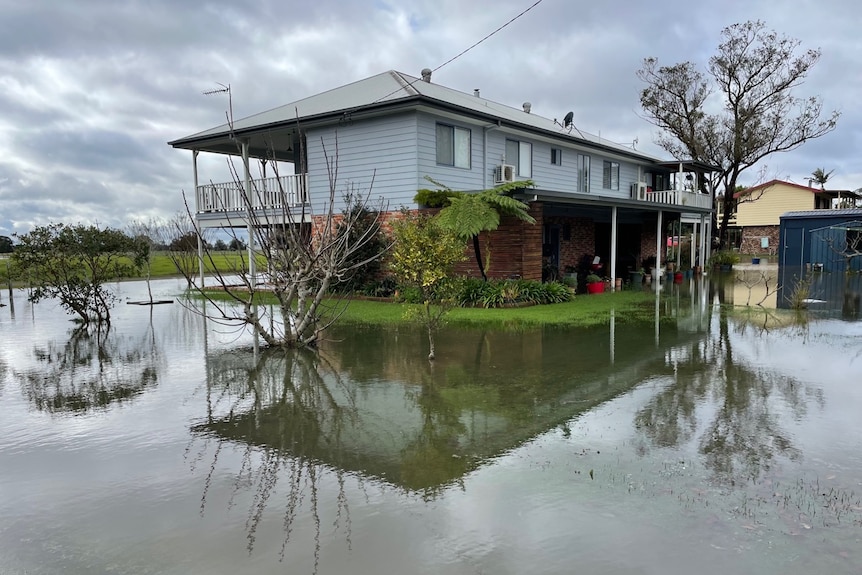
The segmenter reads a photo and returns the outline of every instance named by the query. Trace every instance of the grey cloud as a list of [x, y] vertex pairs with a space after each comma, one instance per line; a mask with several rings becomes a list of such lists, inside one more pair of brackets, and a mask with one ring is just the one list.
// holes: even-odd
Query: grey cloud
[[[182, 208], [181, 190], [191, 188], [191, 160], [187, 153], [168, 148], [167, 141], [223, 123], [229, 103], [224, 95], [204, 96], [201, 92], [230, 83], [236, 117], [249, 115], [392, 68], [416, 75], [423, 67], [437, 67], [530, 5], [520, 0], [475, 1], [451, 0], [212, 0], [203, 2], [90, 0], [74, 2], [33, 0], [4, 4], [0, 28], [0, 153], [0, 235], [21, 230], [28, 222], [73, 221], [89, 217], [115, 226], [137, 213], [169, 216]], [[657, 56], [664, 64], [687, 60], [703, 63], [714, 52], [722, 26], [759, 17], [770, 26], [823, 51], [823, 58], [799, 93], [822, 95], [825, 108], [843, 110], [837, 131], [796, 151], [768, 158], [770, 170], [800, 180], [817, 166], [835, 170], [835, 185], [854, 189], [862, 184], [862, 169], [855, 153], [862, 141], [862, 114], [856, 113], [862, 51], [857, 28], [862, 9], [855, 0], [824, 0], [813, 9], [807, 0], [770, 0], [753, 4], [743, 0], [642, 2], [633, 0], [581, 3], [546, 0], [523, 17], [434, 74], [434, 81], [468, 92], [480, 87], [483, 96], [514, 106], [531, 100], [535, 113], [554, 118], [573, 110], [578, 127], [622, 143], [639, 139], [638, 149], [663, 155], [654, 145], [654, 128], [638, 116], [639, 82], [634, 74], [645, 57]], [[223, 171], [222, 159], [201, 160]]]

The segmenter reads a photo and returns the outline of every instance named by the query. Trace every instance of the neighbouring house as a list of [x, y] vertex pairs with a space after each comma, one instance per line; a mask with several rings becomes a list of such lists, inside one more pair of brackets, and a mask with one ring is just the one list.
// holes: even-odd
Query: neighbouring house
[[855, 208], [860, 195], [848, 190], [827, 190], [779, 180], [772, 180], [763, 184], [746, 189], [736, 194], [736, 211], [728, 226], [730, 241], [741, 253], [764, 255], [776, 254], [779, 243], [779, 229], [781, 216], [788, 212]]
[[[505, 182], [532, 180], [536, 185], [515, 196], [527, 202], [536, 224], [505, 220], [489, 238], [493, 249], [489, 277], [541, 279], [549, 266], [559, 272], [599, 256], [605, 277], [622, 277], [651, 257], [664, 261], [667, 235], [678, 235], [682, 224], [695, 233], [690, 252], [708, 255], [714, 195], [708, 180], [713, 167], [692, 161], [665, 161], [634, 149], [584, 132], [575, 125], [571, 114], [560, 114], [562, 122], [534, 113], [529, 103], [515, 109], [480, 96], [478, 89], [468, 94], [432, 82], [427, 68], [420, 78], [389, 71], [170, 142], [171, 146], [192, 151], [195, 193], [192, 209], [201, 227], [245, 226], [246, 203], [241, 200], [246, 190], [254, 190], [253, 209], [274, 217], [284, 205], [295, 207], [308, 224], [315, 225], [323, 201], [329, 198], [330, 184], [327, 161], [337, 160], [339, 193], [349, 185], [365, 190], [373, 183], [373, 197], [383, 196], [394, 214], [402, 207], [420, 209], [413, 199], [418, 189], [431, 187], [426, 176], [457, 190], [478, 191]], [[236, 157], [237, 181], [213, 183], [197, 171], [200, 152]], [[464, 272], [478, 274], [478, 270], [465, 266]]]

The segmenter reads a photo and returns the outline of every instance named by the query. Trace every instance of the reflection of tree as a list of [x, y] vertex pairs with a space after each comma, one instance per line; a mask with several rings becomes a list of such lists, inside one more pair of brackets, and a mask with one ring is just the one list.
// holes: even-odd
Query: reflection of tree
[[[659, 447], [671, 447], [697, 437], [698, 450], [705, 458], [705, 462], [719, 481], [730, 483], [745, 479], [755, 480], [770, 468], [775, 457], [779, 455], [794, 459], [800, 455], [789, 433], [781, 428], [779, 418], [782, 405], [787, 406], [795, 417], [801, 417], [806, 411], [808, 398], [802, 385], [794, 379], [768, 371], [755, 369], [735, 359], [726, 314], [722, 310], [717, 334], [707, 341], [694, 345], [686, 356], [676, 364], [676, 383], [655, 396], [635, 417], [636, 426]], [[709, 420], [707, 424], [698, 420], [699, 416]], [[710, 402], [715, 409], [710, 411]]]
[[[282, 523], [284, 534], [281, 551], [282, 560], [300, 512], [306, 510], [312, 518], [315, 530], [314, 539], [315, 573], [319, 562], [321, 519], [320, 483], [332, 468], [321, 460], [333, 465], [338, 487], [334, 525], [336, 530], [344, 527], [349, 543], [350, 521], [345, 486], [346, 473], [339, 465], [346, 424], [354, 420], [353, 398], [334, 372], [328, 369], [321, 355], [304, 350], [269, 349], [259, 356], [249, 352], [236, 352], [212, 359], [208, 369], [208, 418], [191, 430], [217, 440], [202, 497], [201, 512], [205, 509], [210, 485], [225, 443], [244, 443], [240, 469], [235, 475], [233, 500], [241, 491], [253, 491], [246, 524], [248, 551], [253, 551], [257, 533], [267, 507], [271, 503], [279, 485], [286, 490]], [[206, 444], [196, 458], [203, 459], [208, 448]]]
[[34, 347], [34, 356], [40, 365], [19, 375], [24, 393], [37, 409], [53, 413], [68, 412], [85, 412], [130, 400], [157, 383], [159, 355], [151, 328], [142, 340], [118, 334], [113, 330], [89, 330], [83, 327], [73, 331], [66, 342], [53, 341]]

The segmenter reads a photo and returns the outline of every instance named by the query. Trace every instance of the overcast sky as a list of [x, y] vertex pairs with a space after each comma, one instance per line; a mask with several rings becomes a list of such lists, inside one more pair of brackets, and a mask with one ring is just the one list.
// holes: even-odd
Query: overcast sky
[[[121, 227], [133, 218], [170, 217], [182, 208], [182, 191], [192, 189], [191, 152], [171, 149], [165, 142], [224, 123], [227, 97], [201, 93], [230, 83], [236, 119], [390, 69], [418, 76], [422, 67], [436, 68], [528, 7], [536, 0], [275, 0], [194, 2], [173, 0], [0, 0], [0, 235], [23, 233], [48, 222], [91, 223]], [[621, 143], [639, 142], [637, 149], [667, 157], [654, 146], [655, 129], [638, 115], [640, 83], [635, 74], [645, 57], [656, 56], [664, 65], [689, 60], [703, 64], [714, 53], [723, 26], [760, 18], [772, 29], [800, 40], [803, 48], [821, 48], [822, 58], [797, 94], [821, 96], [826, 110], [842, 111], [837, 130], [790, 153], [769, 157], [767, 175], [804, 183], [815, 167], [834, 171], [829, 188], [862, 188], [862, 113], [858, 104], [862, 91], [862, 4], [857, 0], [664, 1], [622, 0], [543, 0], [538, 6], [482, 44], [434, 73], [433, 81], [469, 93], [478, 87], [483, 97], [516, 107], [530, 100], [533, 113], [558, 119], [571, 109], [578, 128]], [[753, 183], [754, 171], [742, 183]]]

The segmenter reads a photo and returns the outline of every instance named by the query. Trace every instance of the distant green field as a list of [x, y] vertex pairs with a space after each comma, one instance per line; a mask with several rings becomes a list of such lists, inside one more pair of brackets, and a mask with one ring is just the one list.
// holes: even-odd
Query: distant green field
[[[227, 273], [241, 269], [243, 263], [248, 267], [247, 251], [224, 251], [222, 252], [211, 252], [210, 256], [205, 256], [205, 270], [209, 273], [214, 271], [227, 272]], [[150, 258], [151, 277], [163, 277], [181, 274], [167, 252], [155, 252]], [[197, 269], [199, 264], [196, 255], [188, 261]], [[258, 266], [266, 266], [266, 260], [261, 256], [257, 256]]]
[[[247, 269], [248, 265], [247, 251], [223, 251], [221, 252], [211, 252], [211, 257], [205, 257], [205, 270], [209, 273], [216, 271], [230, 273], [240, 269], [243, 261]], [[156, 278], [180, 275], [180, 272], [170, 257], [167, 252], [154, 252], [150, 259], [151, 277]], [[9, 260], [4, 255], [0, 257], [0, 283], [4, 284], [8, 283], [8, 275], [7, 264]], [[189, 256], [188, 261], [194, 271], [198, 270], [197, 254]], [[258, 266], [266, 266], [266, 260], [262, 256], [258, 256]], [[139, 274], [126, 279], [145, 278], [145, 271], [141, 270]]]

